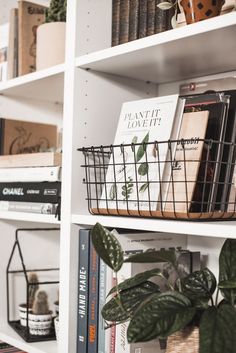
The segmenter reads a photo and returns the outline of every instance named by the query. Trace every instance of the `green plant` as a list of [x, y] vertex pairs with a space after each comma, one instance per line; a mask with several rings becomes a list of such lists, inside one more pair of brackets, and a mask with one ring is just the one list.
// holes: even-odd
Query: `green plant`
[[42, 290], [38, 290], [36, 294], [32, 309], [33, 314], [38, 315], [42, 315], [49, 314], [50, 312], [48, 302], [48, 297], [46, 292]]
[[[176, 283], [170, 283], [167, 274], [158, 268], [140, 273], [135, 276], [116, 285], [108, 294], [114, 296], [103, 306], [102, 315], [108, 325], [119, 324], [125, 321], [130, 321], [127, 332], [128, 342], [143, 342], [158, 338], [166, 338], [173, 333], [182, 329], [189, 325], [198, 325], [200, 330], [200, 353], [235, 353], [236, 341], [236, 311], [234, 307], [236, 296], [236, 240], [226, 240], [221, 250], [219, 261], [219, 281], [218, 286], [214, 275], [207, 267], [184, 277], [180, 270], [178, 262], [178, 252], [174, 250], [151, 251], [133, 255], [124, 260], [124, 253], [118, 240], [113, 234], [97, 222], [91, 231], [93, 245], [103, 261], [117, 273], [125, 262], [137, 263], [168, 263], [176, 273]], [[165, 283], [167, 291], [161, 292], [160, 287], [149, 279], [156, 277]], [[224, 299], [219, 302], [219, 291]], [[212, 298], [217, 288], [216, 300]]]
[[67, 4], [67, 0], [51, 0], [49, 8], [46, 11], [46, 21], [47, 23], [52, 22], [66, 22], [66, 14]]
[[28, 280], [29, 284], [28, 291], [28, 302], [29, 308], [32, 308], [33, 302], [34, 302], [35, 294], [37, 291], [39, 287], [38, 284], [38, 278], [37, 274], [32, 272], [32, 273], [29, 274]]

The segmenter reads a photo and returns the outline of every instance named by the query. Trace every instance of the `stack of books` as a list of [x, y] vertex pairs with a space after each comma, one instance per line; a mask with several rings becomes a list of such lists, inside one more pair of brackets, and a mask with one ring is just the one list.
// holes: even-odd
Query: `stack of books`
[[161, 0], [113, 0], [112, 21], [112, 46], [125, 43], [140, 38], [142, 38], [171, 29], [171, 20], [175, 12], [175, 8], [163, 11], [156, 6], [161, 2]]
[[61, 153], [47, 152], [42, 153], [22, 154], [14, 155], [0, 156], [0, 211], [30, 212], [44, 214], [59, 214], [60, 204], [61, 176]]
[[[110, 327], [105, 329], [106, 325], [101, 315], [101, 310], [105, 303], [107, 295], [112, 287], [116, 284], [116, 279], [113, 272], [98, 256], [92, 244], [90, 234], [90, 230], [82, 228], [79, 232], [79, 258], [78, 281], [78, 306], [77, 313], [78, 317], [77, 328], [77, 353], [126, 353], [139, 351], [138, 348], [146, 352], [160, 352], [158, 349], [159, 344], [156, 340], [149, 342], [145, 342], [144, 347], [141, 343], [135, 344], [128, 344], [126, 337], [126, 330], [129, 322], [124, 322], [120, 325]], [[187, 244], [187, 239], [185, 235], [181, 235], [176, 238], [173, 234], [145, 232], [141, 233], [133, 231], [126, 231], [119, 230], [119, 241], [122, 247], [125, 251], [125, 256], [150, 250], [155, 250], [175, 248], [182, 252], [179, 261], [182, 271], [187, 274], [200, 269], [200, 252], [192, 252], [185, 250], [180, 250], [186, 248]], [[156, 264], [137, 264], [125, 263], [122, 268], [118, 273], [118, 281], [119, 283], [136, 274], [156, 267]], [[158, 266], [169, 273], [171, 281], [175, 282], [174, 271], [171, 272], [167, 264], [158, 264]], [[110, 295], [107, 300], [111, 299]]]

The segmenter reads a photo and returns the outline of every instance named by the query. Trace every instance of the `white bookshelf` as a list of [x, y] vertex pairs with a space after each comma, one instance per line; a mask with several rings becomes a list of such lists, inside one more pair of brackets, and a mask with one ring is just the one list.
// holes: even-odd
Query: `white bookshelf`
[[[68, 5], [68, 13], [65, 63], [54, 67], [17, 78], [0, 84], [0, 103], [1, 115], [31, 121], [54, 123], [63, 128], [62, 215], [60, 225], [60, 236], [52, 241], [56, 254], [60, 259], [60, 342], [25, 343], [6, 323], [6, 310], [0, 302], [0, 339], [31, 353], [76, 353], [76, 348], [78, 241], [78, 231], [80, 227], [90, 227], [98, 221], [105, 226], [181, 234], [188, 234], [188, 248], [195, 250], [201, 250], [203, 254], [210, 254], [208, 264], [211, 268], [215, 268], [220, 247], [225, 237], [235, 238], [236, 222], [190, 222], [90, 215], [87, 208], [86, 188], [83, 183], [84, 171], [80, 166], [83, 162], [83, 155], [76, 151], [78, 147], [94, 145], [109, 144], [113, 142], [122, 102], [132, 100], [153, 97], [159, 94], [175, 93], [178, 89], [177, 81], [221, 73], [222, 77], [227, 72], [236, 70], [236, 43], [235, 39], [236, 25], [236, 12], [112, 48], [110, 48], [111, 36], [111, 10], [112, 0], [69, 0]], [[0, 267], [0, 280], [5, 281], [5, 266], [9, 253], [15, 229], [20, 223], [25, 226], [52, 224], [60, 224], [53, 216], [21, 213], [13, 213], [0, 212], [0, 232], [4, 231], [1, 247], [4, 252]], [[1, 297], [5, 300], [5, 286], [0, 291]], [[45, 260], [49, 256], [45, 250]]]

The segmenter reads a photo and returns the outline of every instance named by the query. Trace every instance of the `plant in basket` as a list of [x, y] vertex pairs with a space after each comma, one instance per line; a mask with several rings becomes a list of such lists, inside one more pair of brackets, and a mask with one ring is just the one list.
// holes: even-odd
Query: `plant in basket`
[[32, 312], [32, 308], [36, 292], [37, 292], [39, 286], [38, 285], [38, 277], [36, 273], [33, 272], [29, 274], [28, 279], [29, 284], [28, 291], [28, 306], [27, 303], [20, 304], [19, 307], [20, 322], [22, 326], [26, 326], [27, 315], [27, 311], [28, 311], [28, 313]]
[[[167, 353], [181, 352], [196, 353], [235, 353], [236, 341], [236, 310], [234, 306], [236, 297], [236, 240], [227, 239], [222, 247], [219, 260], [219, 279], [218, 286], [214, 274], [207, 268], [192, 273], [186, 276], [179, 266], [178, 259], [179, 255], [177, 250], [170, 250], [150, 251], [133, 255], [124, 260], [124, 253], [118, 240], [113, 233], [98, 223], [91, 229], [92, 242], [98, 254], [109, 267], [116, 273], [120, 270], [124, 263], [148, 263], [159, 264], [159, 268], [154, 266], [152, 270], [145, 271], [134, 276], [113, 287], [107, 297], [113, 296], [104, 306], [102, 310], [102, 315], [108, 326], [121, 324], [125, 321], [129, 321], [127, 337], [129, 343], [138, 342], [146, 342], [156, 338], [167, 339]], [[160, 263], [167, 263], [176, 274], [175, 281], [172, 284], [167, 271], [161, 270]], [[219, 293], [224, 297], [219, 301]], [[160, 283], [153, 282], [158, 278]]]
[[46, 292], [42, 290], [38, 290], [35, 296], [35, 298], [32, 309], [32, 313], [29, 314], [29, 328], [30, 334], [34, 335], [38, 335], [42, 336], [49, 335], [50, 333], [52, 322], [52, 312], [49, 308], [48, 301], [48, 297]]

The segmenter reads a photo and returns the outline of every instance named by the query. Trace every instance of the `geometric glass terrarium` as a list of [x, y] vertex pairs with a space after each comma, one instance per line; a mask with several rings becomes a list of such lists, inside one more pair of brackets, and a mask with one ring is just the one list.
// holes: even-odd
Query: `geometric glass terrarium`
[[[53, 316], [55, 317], [55, 312], [53, 312], [53, 303], [58, 299], [59, 273], [59, 268], [54, 267], [44, 268], [27, 268], [20, 243], [19, 238], [19, 233], [31, 231], [36, 232], [47, 232], [58, 231], [60, 228], [21, 228], [15, 230], [15, 240], [8, 263], [6, 272], [7, 304], [7, 319], [10, 326], [27, 342], [35, 342], [52, 340], [56, 339]], [[41, 249], [37, 248], [32, 250], [37, 252]]]

